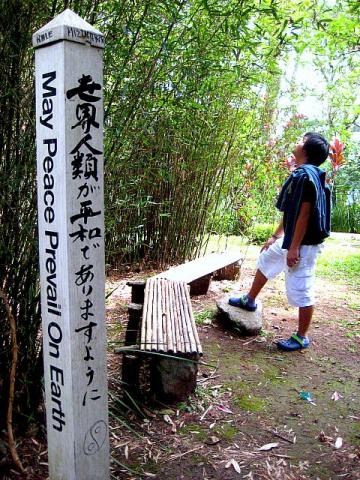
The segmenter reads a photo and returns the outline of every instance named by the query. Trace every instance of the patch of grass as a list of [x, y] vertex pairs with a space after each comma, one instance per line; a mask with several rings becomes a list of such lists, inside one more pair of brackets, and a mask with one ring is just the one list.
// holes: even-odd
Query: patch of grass
[[265, 411], [268, 405], [268, 402], [262, 398], [256, 396], [251, 394], [244, 394], [237, 397], [233, 396], [233, 401], [234, 405], [243, 410], [250, 412], [261, 412]]
[[353, 310], [358, 311], [360, 311], [360, 304], [359, 302], [355, 300], [356, 301], [348, 301], [348, 307]]
[[270, 381], [270, 382], [276, 384], [281, 383], [285, 380], [281, 378], [281, 374], [279, 369], [275, 366], [269, 365], [264, 370], [264, 374], [263, 372], [264, 379]]
[[178, 404], [177, 408], [182, 412], [193, 413], [197, 413], [202, 412], [204, 408], [206, 408], [211, 403], [213, 399], [212, 395], [212, 391], [201, 386], [197, 386], [194, 394], [190, 396], [186, 402], [182, 402]]
[[356, 345], [352, 344], [350, 345], [348, 345], [347, 350], [351, 353], [357, 353], [358, 349], [358, 347]]
[[199, 423], [187, 423], [189, 424], [184, 424], [178, 431], [179, 434], [184, 435], [191, 436], [195, 436], [197, 441], [205, 441], [208, 436], [208, 431], [203, 426], [198, 424]]
[[238, 428], [237, 428], [233, 425], [226, 423], [227, 424], [217, 425], [214, 429], [214, 433], [219, 437], [230, 442], [234, 440], [234, 439], [238, 433]]
[[199, 312], [194, 312], [194, 316], [196, 324], [201, 325], [211, 325], [212, 321], [214, 318], [215, 314], [215, 310], [211, 309], [207, 309]]
[[306, 470], [307, 476], [307, 478], [309, 478], [326, 479], [324, 478], [330, 479], [333, 473], [334, 472], [325, 465], [314, 464], [309, 466], [310, 467]]
[[360, 422], [359, 424], [358, 422], [353, 424], [349, 435], [349, 440], [352, 445], [360, 446]]
[[119, 322], [115, 322], [117, 323], [109, 323], [107, 326], [107, 333], [109, 338], [112, 338], [114, 335], [118, 341], [119, 337], [123, 331], [124, 329], [121, 323]]
[[248, 392], [249, 386], [245, 381], [239, 380], [235, 380], [231, 381], [228, 381], [224, 382], [224, 387], [229, 389], [229, 387], [232, 391], [243, 392]]
[[330, 392], [336, 391], [348, 399], [352, 395], [356, 392], [357, 392], [358, 388], [357, 382], [354, 380], [345, 379], [343, 380], [336, 379], [334, 380], [328, 380], [326, 383], [327, 387], [325, 390], [326, 392]]
[[354, 246], [341, 244], [338, 240], [333, 241], [329, 241], [326, 245], [324, 252], [320, 255], [317, 264], [317, 274], [324, 277], [328, 277], [334, 280], [339, 280], [356, 285], [360, 285], [360, 253]]
[[341, 322], [340, 320], [340, 325], [345, 329], [347, 330], [345, 334], [346, 337], [351, 338], [359, 338], [360, 336], [360, 320], [349, 321], [347, 320], [342, 320]]
[[136, 465], [136, 470], [140, 472], [143, 471], [149, 472], [150, 473], [154, 475], [157, 475], [161, 473], [160, 468], [160, 466], [155, 460], [148, 458], [145, 464]]

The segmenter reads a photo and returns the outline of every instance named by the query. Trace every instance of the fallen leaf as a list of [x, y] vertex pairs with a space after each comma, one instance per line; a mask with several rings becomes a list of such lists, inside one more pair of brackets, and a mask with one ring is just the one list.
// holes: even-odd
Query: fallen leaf
[[169, 415], [166, 414], [163, 416], [163, 420], [167, 423], [171, 425], [173, 425], [173, 422]]
[[233, 459], [231, 459], [225, 466], [226, 469], [230, 468], [232, 466], [236, 472], [240, 474], [241, 472], [241, 470], [239, 465], [237, 461]]
[[343, 439], [341, 437], [337, 437], [334, 445], [335, 449], [338, 449], [342, 447], [343, 443]]
[[277, 448], [279, 445], [279, 443], [269, 443], [264, 445], [257, 450], [262, 451], [266, 451], [270, 450], [274, 448]]
[[175, 413], [173, 409], [166, 408], [161, 410], [160, 411], [159, 413], [163, 415], [171, 415], [175, 414]]
[[331, 398], [333, 401], [337, 401], [341, 399], [342, 397], [339, 393], [335, 391], [332, 395]]
[[124, 449], [124, 454], [126, 459], [128, 459], [129, 455], [129, 448], [127, 444]]
[[222, 405], [218, 405], [218, 409], [223, 412], [225, 413], [232, 414], [234, 413], [228, 408]]
[[204, 442], [208, 445], [214, 445], [220, 442], [220, 440], [218, 437], [214, 436], [211, 436]]

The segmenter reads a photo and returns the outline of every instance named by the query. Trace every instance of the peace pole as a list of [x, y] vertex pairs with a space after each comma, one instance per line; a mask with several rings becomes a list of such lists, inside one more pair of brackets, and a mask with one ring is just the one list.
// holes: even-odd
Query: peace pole
[[103, 97], [102, 54], [104, 46], [104, 36], [68, 8], [32, 36], [35, 49], [38, 213], [40, 276], [47, 428], [50, 480], [105, 480], [109, 478], [109, 457], [105, 313], [103, 163]]

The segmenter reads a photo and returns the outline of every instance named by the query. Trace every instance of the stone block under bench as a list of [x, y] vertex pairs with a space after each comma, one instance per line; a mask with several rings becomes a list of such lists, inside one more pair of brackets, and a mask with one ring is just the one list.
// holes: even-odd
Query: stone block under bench
[[139, 386], [139, 372], [143, 361], [150, 363], [150, 390], [155, 398], [169, 403], [184, 400], [195, 390], [198, 370], [197, 362], [202, 355], [202, 349], [198, 335], [192, 309], [188, 285], [184, 282], [175, 281], [153, 277], [144, 282], [128, 282], [132, 287], [132, 301], [143, 298], [143, 305], [131, 303], [129, 307], [129, 317], [128, 330], [125, 337], [125, 344], [138, 346], [142, 353], [125, 353], [123, 360], [123, 379], [135, 391]]

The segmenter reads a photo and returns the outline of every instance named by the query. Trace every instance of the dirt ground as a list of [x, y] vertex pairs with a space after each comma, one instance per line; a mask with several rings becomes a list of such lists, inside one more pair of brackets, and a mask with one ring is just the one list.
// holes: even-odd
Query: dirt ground
[[[224, 329], [215, 318], [216, 300], [231, 290], [246, 291], [255, 269], [256, 251], [252, 251], [243, 264], [239, 282], [212, 282], [208, 295], [192, 298], [194, 312], [200, 312], [198, 330], [204, 351], [203, 364], [199, 366], [198, 386], [195, 394], [186, 402], [175, 405], [149, 405], [143, 408], [147, 418], [139, 418], [130, 410], [122, 418], [134, 431], [127, 429], [114, 416], [110, 417], [111, 433], [112, 479], [132, 479], [149, 478], [173, 480], [282, 479], [360, 479], [360, 440], [359, 297], [354, 285], [345, 278], [338, 280], [317, 278], [318, 303], [311, 330], [312, 347], [302, 352], [282, 353], [276, 350], [275, 340], [289, 336], [296, 328], [296, 309], [287, 306], [283, 282], [281, 278], [266, 287], [262, 293], [264, 327], [261, 336], [243, 338]], [[123, 341], [130, 290], [126, 283], [129, 278], [142, 278], [144, 274], [122, 276], [113, 274], [108, 280], [107, 292], [117, 287], [107, 301], [109, 386], [113, 395], [121, 396], [121, 356], [112, 352]], [[28, 478], [34, 480], [47, 479], [47, 457], [44, 436], [38, 428], [19, 441], [19, 454], [28, 469]], [[14, 469], [1, 478], [21, 478]], [[299, 392], [310, 392], [312, 401], [303, 400]]]

